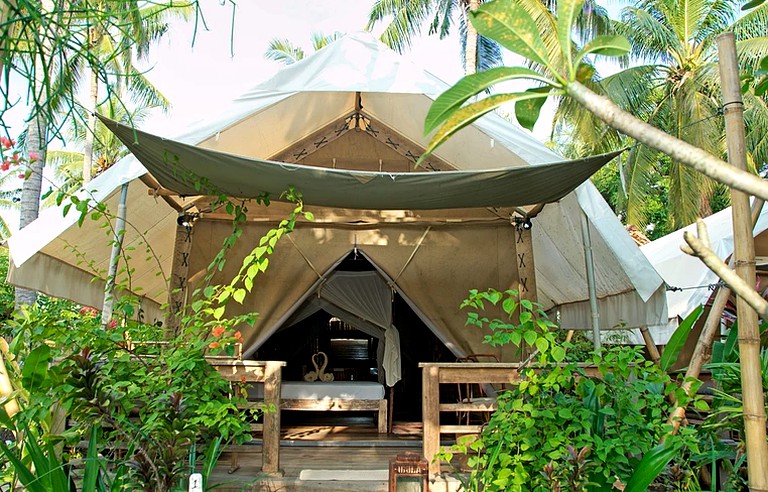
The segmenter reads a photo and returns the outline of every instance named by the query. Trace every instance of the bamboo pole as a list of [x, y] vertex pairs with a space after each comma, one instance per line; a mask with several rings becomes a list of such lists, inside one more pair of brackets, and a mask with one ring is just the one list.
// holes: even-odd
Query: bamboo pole
[[[721, 286], [717, 291], [703, 328], [696, 345], [687, 369], [684, 380], [681, 386], [687, 396], [691, 397], [692, 382], [699, 377], [704, 364], [709, 358], [714, 340], [719, 331], [722, 314], [732, 291], [728, 286]], [[670, 415], [668, 422], [672, 427], [670, 434], [677, 433], [685, 413], [687, 405], [678, 405]], [[753, 230], [764, 204], [763, 199], [755, 198], [751, 209]], [[733, 255], [728, 265], [733, 267]]]
[[581, 223], [582, 237], [584, 244], [584, 249], [588, 288], [590, 307], [594, 351], [598, 351], [601, 347], [601, 339], [599, 321], [599, 311], [595, 284], [594, 263], [592, 248], [591, 238], [588, 218], [582, 210], [581, 217]]
[[128, 183], [124, 183], [121, 188], [121, 192], [114, 232], [108, 272], [106, 281], [102, 311], [102, 327], [107, 328], [112, 318], [114, 302], [114, 288], [116, 283], [117, 269], [125, 232], [127, 203]]
[[[768, 492], [768, 443], [766, 439], [766, 418], [763, 393], [760, 354], [760, 341], [757, 314], [742, 297], [737, 297], [737, 314], [739, 326], [739, 341], [742, 388], [742, 393], [749, 486], [750, 492]], [[745, 131], [734, 33], [723, 33], [716, 38], [720, 59], [719, 63], [729, 163], [740, 170], [747, 170], [745, 142]], [[755, 285], [754, 241], [750, 219], [749, 196], [742, 192], [731, 189], [734, 236], [734, 261], [735, 269], [740, 278], [751, 285]]]
[[650, 332], [647, 326], [643, 326], [639, 328], [643, 339], [652, 361], [657, 365], [659, 365], [661, 356]]

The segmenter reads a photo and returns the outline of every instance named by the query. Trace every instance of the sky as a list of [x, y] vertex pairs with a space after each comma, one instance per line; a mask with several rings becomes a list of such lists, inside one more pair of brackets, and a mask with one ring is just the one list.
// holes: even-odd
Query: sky
[[[147, 122], [150, 130], [165, 134], [176, 122], [193, 120], [219, 108], [225, 103], [251, 87], [267, 79], [279, 70], [281, 65], [264, 57], [269, 41], [275, 38], [285, 38], [303, 47], [306, 55], [312, 54], [310, 36], [313, 32], [326, 34], [362, 31], [365, 27], [373, 0], [291, 0], [280, 2], [266, 2], [251, 0], [238, 0], [236, 6], [227, 0], [221, 1], [202, 0], [207, 29], [199, 24], [196, 31], [194, 22], [174, 24], [173, 29], [152, 51], [153, 62], [148, 63], [147, 76], [154, 84], [173, 103], [172, 118], [157, 117]], [[435, 75], [449, 82], [457, 80], [462, 74], [459, 40], [453, 37], [442, 41], [436, 36], [428, 36], [424, 36], [406, 56], [412, 59]], [[384, 24], [375, 26], [374, 34], [379, 35], [384, 28]]]

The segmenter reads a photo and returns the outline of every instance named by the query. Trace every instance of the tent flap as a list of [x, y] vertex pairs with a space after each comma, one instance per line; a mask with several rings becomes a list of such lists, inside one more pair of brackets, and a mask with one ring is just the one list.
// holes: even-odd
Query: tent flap
[[224, 193], [230, 197], [253, 198], [267, 193], [273, 197], [279, 197], [291, 186], [301, 192], [305, 203], [310, 205], [357, 209], [400, 210], [423, 210], [489, 207], [512, 207], [554, 202], [572, 191], [618, 154], [617, 152], [571, 161], [479, 171], [403, 172], [378, 172], [320, 168], [249, 158], [197, 147], [152, 135], [99, 116], [102, 122], [117, 136], [164, 187], [182, 196]]

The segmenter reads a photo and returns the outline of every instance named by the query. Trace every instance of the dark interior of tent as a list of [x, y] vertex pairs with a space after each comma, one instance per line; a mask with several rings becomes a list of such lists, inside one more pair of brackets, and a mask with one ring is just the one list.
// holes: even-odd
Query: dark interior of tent
[[[260, 360], [281, 360], [286, 362], [283, 372], [283, 381], [302, 381], [305, 374], [313, 369], [312, 356], [320, 351], [326, 354], [328, 363], [324, 371], [333, 375], [335, 381], [380, 381], [377, 360], [378, 339], [354, 328], [328, 313], [321, 310], [293, 325], [281, 327], [260, 347], [253, 357]], [[387, 398], [392, 400], [391, 417], [394, 422], [421, 422], [421, 392], [422, 380], [419, 362], [453, 362], [457, 359], [417, 315], [402, 296], [394, 294], [392, 309], [393, 321], [399, 332], [401, 352], [401, 380], [387, 390]], [[370, 420], [369, 416], [332, 412], [283, 412], [282, 418], [286, 425], [310, 423], [336, 423], [365, 419]], [[351, 253], [335, 269], [342, 271], [371, 271], [376, 268], [363, 256]]]

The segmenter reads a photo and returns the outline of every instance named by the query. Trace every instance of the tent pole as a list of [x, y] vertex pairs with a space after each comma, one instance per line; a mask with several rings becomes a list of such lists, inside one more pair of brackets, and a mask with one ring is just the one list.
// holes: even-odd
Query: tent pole
[[108, 275], [106, 281], [105, 293], [102, 311], [102, 327], [106, 328], [111, 320], [112, 316], [114, 302], [113, 289], [114, 289], [118, 263], [125, 231], [126, 215], [126, 207], [128, 187], [128, 183], [124, 183], [121, 187], [121, 192], [115, 225]]
[[594, 263], [588, 219], [585, 213], [581, 213], [581, 220], [582, 237], [584, 244], [587, 279], [590, 303], [590, 307], [592, 323], [593, 343], [595, 351], [599, 350], [601, 346], [599, 320], [599, 313], [597, 299], [595, 282]]

